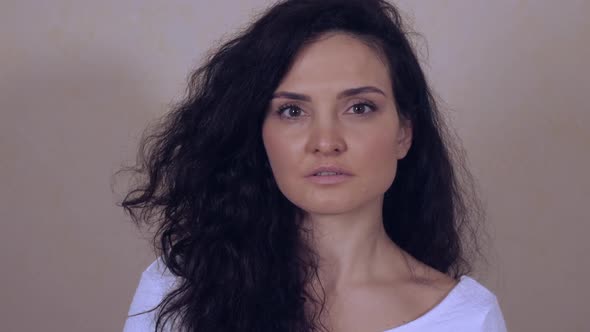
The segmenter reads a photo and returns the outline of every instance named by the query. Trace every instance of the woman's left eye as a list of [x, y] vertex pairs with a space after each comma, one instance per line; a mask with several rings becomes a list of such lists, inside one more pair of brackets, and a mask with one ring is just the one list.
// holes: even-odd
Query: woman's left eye
[[[376, 106], [372, 104], [368, 103], [358, 103], [354, 105], [351, 108], [354, 114], [363, 115], [368, 113], [373, 112], [376, 110]], [[363, 112], [363, 110], [365, 111], [367, 112]]]

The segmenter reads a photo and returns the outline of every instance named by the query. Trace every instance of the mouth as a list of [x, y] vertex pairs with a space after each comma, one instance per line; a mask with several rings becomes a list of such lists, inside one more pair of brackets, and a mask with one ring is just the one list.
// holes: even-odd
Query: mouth
[[334, 166], [322, 166], [313, 170], [307, 174], [307, 177], [311, 177], [320, 176], [324, 177], [335, 176], [339, 176], [343, 175], [347, 176], [351, 176], [354, 175], [342, 167]]
[[346, 181], [352, 177], [352, 175], [338, 172], [333, 172], [321, 171], [323, 172], [318, 172], [306, 177], [310, 182], [318, 184], [334, 184], [341, 183]]

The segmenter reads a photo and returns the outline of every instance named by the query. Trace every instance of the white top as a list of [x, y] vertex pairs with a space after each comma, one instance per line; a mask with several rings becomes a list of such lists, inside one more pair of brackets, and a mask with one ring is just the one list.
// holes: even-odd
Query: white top
[[[418, 318], [403, 325], [388, 330], [383, 332], [422, 332], [426, 331], [449, 332], [506, 332], [506, 325], [499, 305], [496, 296], [474, 279], [465, 275], [460, 278], [459, 283], [447, 294], [445, 298], [433, 308]], [[131, 304], [128, 315], [136, 314], [153, 308], [158, 305], [177, 280], [175, 276], [168, 271], [161, 259], [157, 259], [143, 272]], [[123, 332], [138, 332], [155, 331], [155, 317], [157, 310], [128, 318], [125, 323]]]

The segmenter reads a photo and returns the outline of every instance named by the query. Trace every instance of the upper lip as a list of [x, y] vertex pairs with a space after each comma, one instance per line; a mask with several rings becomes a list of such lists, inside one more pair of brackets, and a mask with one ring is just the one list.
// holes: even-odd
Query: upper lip
[[326, 166], [321, 166], [317, 168], [316, 168], [307, 174], [306, 176], [312, 176], [320, 172], [334, 172], [341, 173], [345, 175], [352, 175], [350, 172], [343, 168], [338, 166], [328, 165], [324, 165]]

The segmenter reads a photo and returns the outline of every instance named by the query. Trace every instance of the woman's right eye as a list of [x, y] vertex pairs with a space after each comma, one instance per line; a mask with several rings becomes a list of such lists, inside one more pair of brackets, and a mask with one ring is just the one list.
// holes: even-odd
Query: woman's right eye
[[284, 118], [291, 119], [298, 117], [302, 111], [298, 106], [292, 104], [289, 104], [282, 106], [276, 111], [280, 116]]

